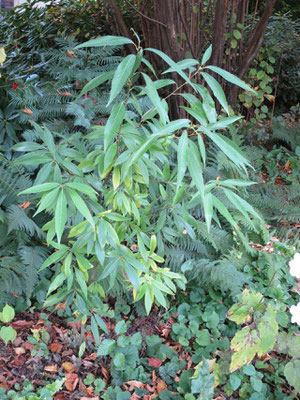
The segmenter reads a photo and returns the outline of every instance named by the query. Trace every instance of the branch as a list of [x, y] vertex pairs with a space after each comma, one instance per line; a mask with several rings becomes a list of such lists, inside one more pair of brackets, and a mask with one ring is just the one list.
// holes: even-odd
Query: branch
[[135, 10], [135, 12], [142, 16], [142, 17], [151, 21], [164, 27], [165, 28], [167, 28], [167, 25], [166, 25], [160, 21], [153, 19], [147, 16], [137, 9], [127, 0], [124, 1], [129, 5], [129, 6]]

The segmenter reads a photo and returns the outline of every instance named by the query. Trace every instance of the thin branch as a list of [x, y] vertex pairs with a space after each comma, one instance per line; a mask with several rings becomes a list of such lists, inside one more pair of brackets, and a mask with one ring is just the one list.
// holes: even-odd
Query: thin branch
[[196, 55], [190, 41], [189, 36], [187, 29], [186, 23], [182, 16], [179, 6], [178, 4], [178, 8], [177, 11], [179, 14], [181, 21], [182, 22], [186, 37], [187, 42], [194, 59], [195, 58], [196, 60]]
[[129, 6], [135, 10], [135, 12], [142, 16], [142, 17], [151, 21], [164, 27], [164, 28], [168, 28], [166, 27], [168, 26], [163, 23], [157, 20], [151, 18], [147, 16], [134, 7], [128, 0], [125, 0], [125, 1]]

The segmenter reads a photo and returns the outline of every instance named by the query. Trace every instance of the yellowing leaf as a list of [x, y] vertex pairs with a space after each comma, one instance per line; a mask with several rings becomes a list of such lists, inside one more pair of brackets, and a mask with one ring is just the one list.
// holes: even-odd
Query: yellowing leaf
[[4, 61], [6, 60], [6, 56], [5, 49], [2, 47], [0, 47], [0, 66], [3, 65]]

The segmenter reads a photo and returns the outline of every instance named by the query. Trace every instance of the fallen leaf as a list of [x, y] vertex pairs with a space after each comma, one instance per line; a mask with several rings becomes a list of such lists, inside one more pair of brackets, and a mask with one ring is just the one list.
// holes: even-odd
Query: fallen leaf
[[23, 112], [29, 115], [32, 115], [33, 113], [33, 111], [25, 107], [23, 110]]
[[67, 389], [68, 390], [72, 392], [74, 391], [79, 381], [78, 375], [74, 373], [68, 373], [65, 375], [66, 379], [65, 386]]
[[62, 344], [57, 342], [52, 342], [54, 343], [51, 343], [49, 347], [51, 351], [51, 352], [56, 353], [60, 353], [62, 349]]
[[24, 202], [21, 206], [22, 209], [25, 209], [29, 207], [31, 203], [27, 201], [28, 202]]
[[14, 350], [17, 355], [20, 355], [25, 353], [27, 351], [22, 347], [16, 347]]
[[137, 400], [142, 398], [135, 393], [133, 393], [131, 397], [130, 396], [129, 400]]
[[77, 58], [74, 53], [73, 51], [69, 50], [67, 50], [66, 53], [67, 56], [71, 58]]
[[64, 362], [62, 365], [63, 369], [67, 372], [69, 372], [67, 373], [73, 372], [77, 369], [75, 365], [69, 362]]
[[145, 385], [142, 382], [134, 380], [129, 380], [131, 381], [127, 381], [126, 384], [127, 384], [134, 387], [139, 388], [143, 387]]
[[25, 362], [25, 358], [21, 355], [17, 355], [14, 359], [13, 361], [13, 365], [18, 367], [22, 366]]
[[159, 368], [162, 364], [162, 361], [158, 358], [148, 358], [148, 365], [151, 367]]
[[167, 385], [163, 380], [159, 380], [157, 386], [157, 390], [158, 394], [162, 392], [163, 391], [168, 389], [167, 386]]
[[12, 322], [10, 325], [16, 330], [20, 330], [28, 328], [32, 326], [33, 325], [33, 321], [20, 320], [18, 321]]
[[57, 365], [49, 365], [51, 366], [46, 366], [45, 365], [44, 370], [48, 372], [55, 373], [57, 372]]
[[109, 374], [105, 368], [103, 367], [101, 369], [102, 371], [102, 373], [107, 381], [109, 378]]
[[80, 400], [99, 400], [99, 396], [94, 396], [96, 397], [80, 397]]

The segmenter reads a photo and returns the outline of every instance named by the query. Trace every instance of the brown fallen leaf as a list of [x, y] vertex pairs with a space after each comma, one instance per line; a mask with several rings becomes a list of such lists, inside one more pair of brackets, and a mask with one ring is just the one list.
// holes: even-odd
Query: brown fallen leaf
[[13, 361], [13, 365], [17, 367], [18, 367], [22, 366], [25, 362], [25, 358], [21, 355], [17, 355], [14, 359]]
[[17, 355], [20, 355], [25, 353], [27, 351], [22, 347], [16, 347], [14, 350]]
[[69, 50], [67, 50], [66, 53], [67, 56], [71, 58], [77, 58], [73, 51]]
[[33, 325], [33, 321], [20, 320], [18, 321], [12, 322], [10, 325], [16, 330], [20, 330], [28, 328], [32, 326]]
[[56, 353], [60, 353], [62, 349], [62, 344], [57, 342], [52, 342], [54, 343], [51, 343], [49, 347], [51, 352]]
[[79, 381], [78, 375], [74, 373], [68, 373], [64, 376], [66, 377], [65, 386], [67, 389], [68, 390], [72, 392], [75, 390], [77, 385]]
[[127, 384], [134, 387], [139, 388], [143, 387], [145, 385], [142, 382], [134, 380], [131, 380], [125, 383]]
[[162, 364], [162, 361], [158, 358], [148, 358], [148, 365], [151, 367], [159, 368]]
[[29, 207], [31, 203], [27, 201], [28, 202], [24, 202], [21, 206], [22, 209], [25, 209]]
[[71, 373], [75, 371], [77, 370], [75, 369], [77, 369], [75, 365], [69, 362], [64, 362], [62, 365], [63, 368], [66, 372]]
[[50, 366], [46, 366], [45, 365], [44, 370], [51, 373], [56, 373], [58, 369], [57, 370], [57, 365], [51, 365]]
[[159, 380], [157, 386], [157, 392], [158, 394], [162, 392], [163, 391], [168, 389], [167, 386], [167, 385], [163, 380]]
[[25, 107], [23, 110], [23, 111], [25, 114], [32, 115], [33, 113], [33, 111]]

